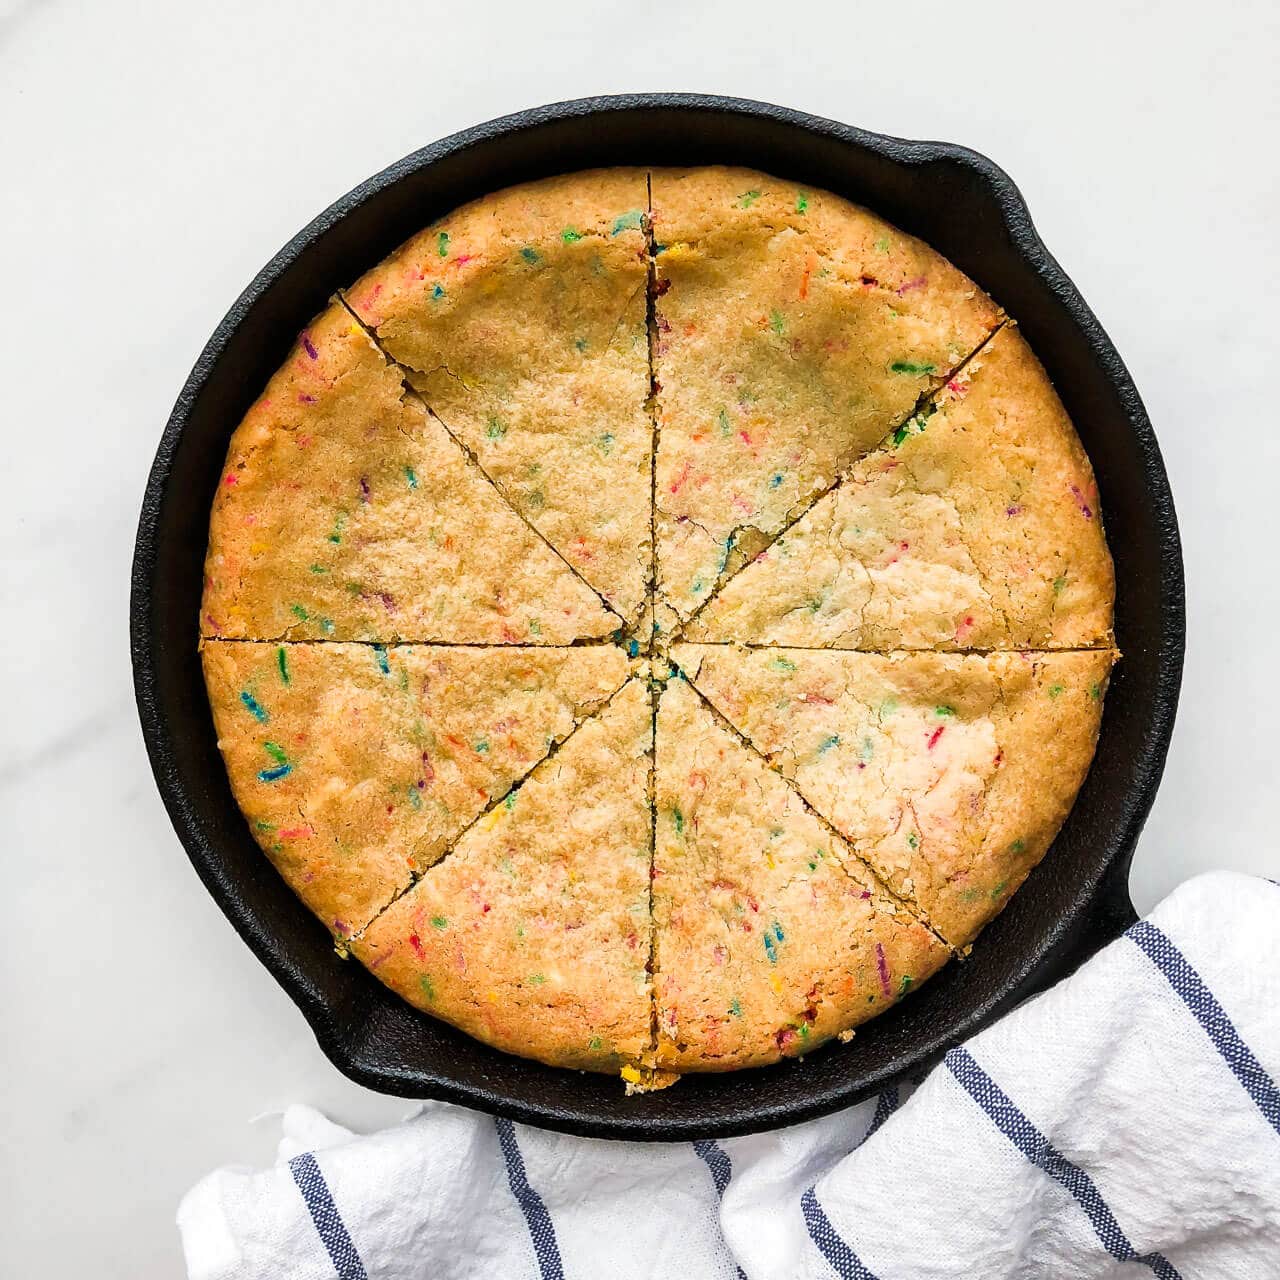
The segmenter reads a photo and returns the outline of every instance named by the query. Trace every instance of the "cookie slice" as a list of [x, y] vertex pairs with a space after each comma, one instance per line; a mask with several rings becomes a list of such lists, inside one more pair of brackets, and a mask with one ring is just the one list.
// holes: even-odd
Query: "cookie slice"
[[717, 721], [691, 687], [677, 676], [661, 694], [657, 720], [655, 873], [653, 889], [658, 1066], [679, 1071], [728, 1070], [800, 1055], [886, 1009], [944, 963], [950, 954], [925, 927], [896, 904], [847, 847], [806, 810], [791, 788]]
[[314, 322], [233, 435], [212, 512], [200, 630], [205, 637], [550, 644], [607, 635], [621, 624], [596, 595], [515, 513], [411, 392], [343, 306], [334, 305]]
[[562, 649], [290, 644], [205, 641], [201, 654], [219, 741], [235, 796], [259, 844], [299, 896], [340, 937], [357, 931], [418, 872], [438, 859], [454, 836], [525, 774], [627, 679], [627, 661], [612, 645]]
[[688, 172], [655, 170], [652, 175], [652, 219], [657, 281], [655, 354], [660, 433], [656, 484], [661, 593], [682, 618], [708, 599], [721, 577], [743, 557], [751, 555], [909, 415], [921, 396], [937, 388], [990, 334], [1002, 315], [976, 285], [932, 250], [865, 211], [829, 194], [807, 191], [750, 170], [707, 168]]
[[648, 800], [652, 712], [648, 689], [632, 679], [598, 716], [587, 721], [517, 789], [468, 830], [450, 854], [352, 942], [352, 950], [381, 980], [411, 1003], [498, 1048], [554, 1065], [601, 1071], [634, 1070], [650, 1056], [649, 911], [650, 814]]
[[1006, 325], [947, 385], [930, 406], [854, 467], [847, 477], [724, 587], [687, 629], [688, 639], [867, 649], [1075, 648], [1110, 645], [1115, 576], [1104, 537], [1093, 472], [1075, 431], [1044, 370], [1017, 331]]
[[687, 644], [676, 646], [675, 661], [724, 716], [776, 767], [900, 897], [914, 903], [948, 943], [961, 948], [1001, 909], [1049, 847], [1084, 780], [1094, 751], [1108, 675], [1117, 656], [1112, 649], [1052, 654], [879, 654]]
[[496, 193], [440, 219], [358, 282], [346, 297], [393, 358], [404, 365], [429, 406], [470, 451], [511, 502], [629, 622], [644, 601], [649, 568], [651, 423], [644, 406], [649, 390], [644, 213], [647, 207], [647, 174], [641, 170], [619, 169], [547, 179]]

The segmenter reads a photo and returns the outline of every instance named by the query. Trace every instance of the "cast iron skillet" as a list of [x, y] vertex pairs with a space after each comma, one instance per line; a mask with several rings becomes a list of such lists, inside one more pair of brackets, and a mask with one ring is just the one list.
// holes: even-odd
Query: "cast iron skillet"
[[[1157, 443], [1130, 375], [1096, 319], [1039, 239], [1016, 187], [991, 161], [958, 146], [897, 140], [775, 106], [726, 98], [657, 94], [578, 100], [520, 113], [459, 133], [403, 159], [336, 202], [277, 253], [235, 303], [199, 357], [163, 433], [144, 497], [132, 576], [131, 633], [137, 703], [155, 777], [175, 827], [199, 875], [234, 926], [303, 1012], [328, 1057], [350, 1078], [385, 1093], [445, 1099], [556, 1129], [588, 1135], [660, 1139], [745, 1133], [825, 1114], [923, 1068], [1026, 995], [1069, 971], [1134, 919], [1126, 888], [1131, 855], [1161, 775], [1176, 708], [1184, 646], [1183, 583], [1176, 515]], [[900, 1006], [864, 1026], [849, 1045], [831, 1045], [802, 1060], [721, 1076], [692, 1076], [658, 1094], [624, 1099], [618, 1079], [566, 1071], [501, 1054], [408, 1007], [354, 962], [338, 959], [328, 934], [292, 894], [255, 845], [232, 796], [218, 751], [197, 657], [197, 622], [209, 509], [231, 432], [303, 327], [332, 295], [430, 221], [467, 200], [520, 181], [591, 166], [714, 163], [740, 164], [845, 195], [927, 241], [972, 276], [1016, 318], [1061, 393], [1094, 464], [1117, 574], [1117, 638], [1124, 655], [1111, 684], [1093, 768], [1053, 849], [963, 963], [953, 963]]]

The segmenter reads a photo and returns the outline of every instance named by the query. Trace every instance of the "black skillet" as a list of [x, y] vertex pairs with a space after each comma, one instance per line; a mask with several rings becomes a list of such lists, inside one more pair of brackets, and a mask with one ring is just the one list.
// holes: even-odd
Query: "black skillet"
[[[763, 103], [692, 95], [652, 94], [581, 100], [531, 110], [467, 130], [404, 158], [336, 202], [278, 252], [238, 299], [201, 354], [164, 429], [143, 501], [132, 576], [131, 627], [136, 693], [146, 743], [161, 794], [194, 867], [232, 924], [302, 1011], [327, 1056], [350, 1078], [381, 1092], [444, 1099], [548, 1127], [588, 1135], [658, 1140], [745, 1133], [826, 1114], [925, 1067], [1029, 993], [1066, 974], [1133, 921], [1126, 873], [1159, 781], [1176, 710], [1184, 646], [1183, 579], [1176, 515], [1158, 446], [1130, 374], [1088, 307], [1041, 242], [1016, 187], [991, 161], [962, 147], [897, 140]], [[219, 754], [197, 657], [197, 621], [208, 514], [230, 433], [304, 326], [333, 294], [427, 223], [465, 201], [522, 180], [593, 166], [713, 163], [746, 165], [847, 196], [929, 243], [955, 262], [1016, 317], [1061, 394], [1094, 463], [1117, 574], [1117, 639], [1124, 656], [1111, 683], [1093, 769], [1049, 854], [963, 963], [953, 963], [904, 1003], [860, 1029], [854, 1041], [764, 1069], [686, 1079], [660, 1094], [625, 1098], [618, 1079], [572, 1072], [501, 1054], [408, 1007], [354, 962], [337, 958], [329, 935], [292, 894], [257, 848], [233, 799]]]

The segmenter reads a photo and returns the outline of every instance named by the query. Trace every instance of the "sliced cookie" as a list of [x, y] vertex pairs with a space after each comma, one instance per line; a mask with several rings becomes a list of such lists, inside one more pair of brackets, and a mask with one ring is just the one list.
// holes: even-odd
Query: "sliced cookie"
[[1001, 909], [1049, 847], [1084, 780], [1094, 751], [1108, 676], [1117, 654], [1110, 650], [1047, 654], [880, 654], [687, 644], [677, 646], [674, 659], [702, 693], [855, 849], [897, 895], [913, 903], [951, 945], [962, 947]]
[[881, 1012], [947, 961], [949, 950], [887, 894], [847, 845], [810, 814], [787, 784], [717, 721], [693, 689], [677, 676], [661, 694], [657, 720], [654, 889], [657, 1066], [678, 1071], [728, 1070], [800, 1055]]
[[647, 261], [643, 221], [648, 199], [645, 170], [618, 169], [553, 178], [512, 188], [456, 210], [418, 235], [347, 291], [349, 303], [408, 374], [435, 415], [468, 449], [511, 502], [619, 613], [631, 622], [644, 600], [649, 569], [650, 421], [645, 406], [649, 385], [646, 297]]
[[660, 434], [656, 480], [660, 592], [682, 618], [702, 604], [738, 559], [749, 556], [909, 415], [921, 396], [935, 389], [989, 336], [1002, 314], [975, 284], [931, 249], [856, 206], [827, 194], [806, 191], [750, 170], [704, 168], [690, 171], [655, 170], [652, 175], [652, 219], [657, 277], [655, 367]]
[[336, 304], [314, 322], [232, 437], [211, 518], [200, 634], [207, 637], [551, 644], [608, 635], [622, 623], [591, 588], [515, 513], [401, 379], [345, 308]]
[[1039, 362], [1016, 330], [1007, 325], [943, 388], [934, 401], [876, 450], [725, 586], [686, 630], [688, 639], [878, 650], [1108, 647], [1111, 643], [1114, 572], [1104, 536], [1092, 469], [1065, 411]]
[[649, 938], [650, 813], [648, 799], [652, 715], [649, 691], [641, 680], [631, 680], [597, 716], [587, 721], [519, 787], [464, 834], [451, 853], [352, 942], [352, 950], [380, 979], [412, 1004], [501, 1049], [554, 1065], [601, 1071], [625, 1069], [633, 1073], [651, 1057]]
[[206, 641], [201, 655], [219, 742], [234, 793], [256, 839], [294, 890], [337, 936], [350, 936], [445, 851], [452, 839], [494, 800], [502, 796], [626, 681], [628, 663], [612, 645], [562, 649], [290, 644]]

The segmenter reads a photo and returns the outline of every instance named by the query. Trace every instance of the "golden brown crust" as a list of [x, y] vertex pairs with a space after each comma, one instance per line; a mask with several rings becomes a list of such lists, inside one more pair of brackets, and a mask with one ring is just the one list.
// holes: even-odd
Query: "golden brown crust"
[[1038, 361], [1016, 330], [1006, 325], [937, 397], [935, 411], [920, 415], [850, 470], [849, 476], [731, 581], [688, 630], [688, 639], [878, 650], [1109, 647], [1115, 577], [1103, 532], [1092, 469], [1065, 411]]
[[657, 931], [655, 974], [659, 1066], [682, 1071], [729, 1070], [801, 1055], [884, 1010], [947, 961], [949, 951], [890, 897], [848, 846], [811, 815], [783, 780], [719, 724], [687, 683], [677, 677], [666, 686], [659, 706], [655, 805], [656, 825], [654, 912]]
[[650, 1046], [650, 997], [647, 964], [650, 825], [647, 797], [652, 718], [648, 690], [634, 679], [594, 718], [585, 723], [500, 806], [465, 834], [453, 851], [352, 943], [352, 950], [380, 979], [412, 1004], [503, 1050], [553, 1064], [602, 1071], [645, 1061]]
[[467, 825], [527, 772], [626, 680], [627, 660], [614, 647], [478, 649], [344, 644], [276, 644], [206, 641], [202, 659], [219, 741], [234, 793], [256, 839], [290, 885], [331, 930], [342, 937], [356, 932], [420, 871], [438, 859]]
[[688, 172], [656, 170], [651, 177], [658, 285], [656, 363], [660, 428], [656, 491], [661, 595], [682, 618], [704, 603], [724, 571], [828, 487], [842, 471], [874, 446], [991, 333], [1002, 313], [970, 280], [926, 246], [850, 203], [746, 170], [706, 168]]
[[688, 644], [676, 646], [674, 658], [700, 691], [770, 760], [901, 897], [914, 904], [952, 946], [965, 946], [1001, 908], [1048, 849], [1082, 784], [1094, 751], [1107, 679], [1117, 655], [1110, 650], [1028, 654], [866, 653]]
[[644, 600], [649, 566], [650, 424], [644, 408], [649, 380], [645, 290], [647, 263], [642, 217], [648, 201], [646, 171], [616, 169], [547, 179], [498, 192], [452, 213], [415, 237], [351, 288], [348, 299], [390, 354], [405, 367], [431, 409], [462, 440], [512, 503], [627, 620], [634, 618]]
[[201, 634], [207, 637], [548, 644], [608, 635], [621, 621], [505, 503], [412, 394], [345, 309], [337, 304], [315, 320], [233, 436], [211, 516]]

